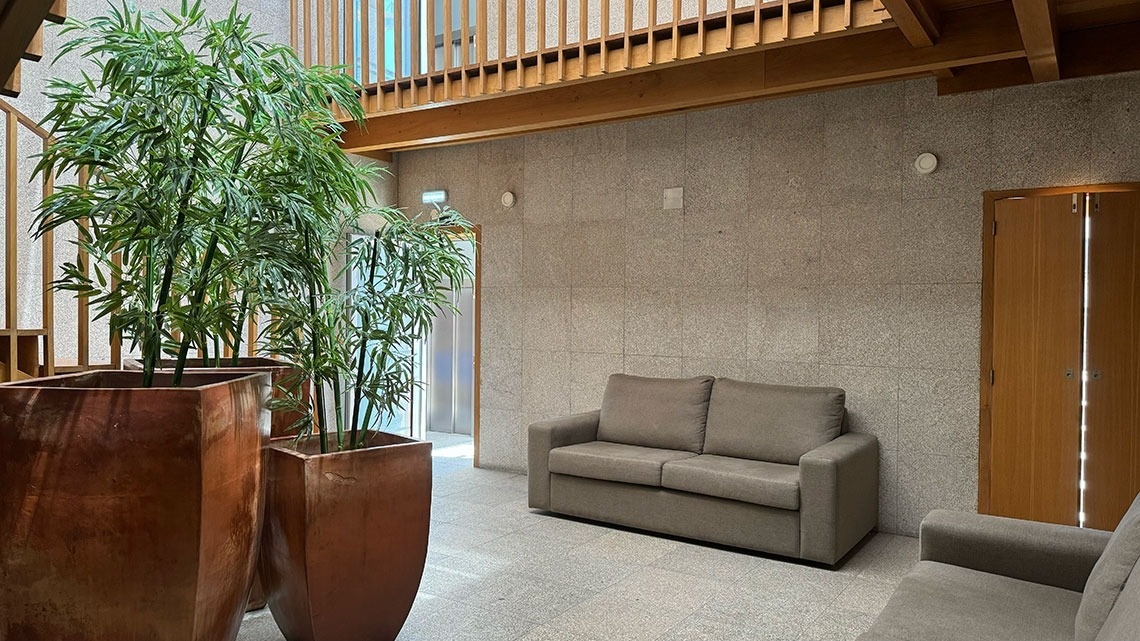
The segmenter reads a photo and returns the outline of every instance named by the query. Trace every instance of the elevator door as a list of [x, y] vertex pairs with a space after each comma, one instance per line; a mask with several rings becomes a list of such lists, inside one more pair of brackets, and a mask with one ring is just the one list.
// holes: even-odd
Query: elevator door
[[[426, 386], [423, 391], [426, 410], [426, 429], [435, 432], [472, 435], [474, 429], [475, 375], [475, 291], [473, 279], [467, 279], [459, 289], [450, 293], [455, 309], [444, 309], [437, 313], [426, 341], [424, 355]], [[465, 238], [458, 242], [474, 272], [475, 243]]]

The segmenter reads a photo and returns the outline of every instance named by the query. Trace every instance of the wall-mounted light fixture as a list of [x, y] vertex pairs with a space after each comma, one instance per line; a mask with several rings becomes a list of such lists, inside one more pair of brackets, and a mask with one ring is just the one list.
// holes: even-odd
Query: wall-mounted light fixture
[[927, 152], [920, 154], [915, 160], [914, 165], [916, 172], [922, 175], [927, 175], [932, 173], [938, 168], [938, 159], [934, 154]]
[[505, 191], [501, 197], [501, 202], [504, 207], [509, 208], [513, 207], [516, 202], [516, 197], [514, 193], [510, 191]]
[[447, 202], [447, 194], [446, 190], [434, 190], [430, 191], [426, 191], [422, 193], [422, 203], [426, 205], [431, 204], [441, 204]]

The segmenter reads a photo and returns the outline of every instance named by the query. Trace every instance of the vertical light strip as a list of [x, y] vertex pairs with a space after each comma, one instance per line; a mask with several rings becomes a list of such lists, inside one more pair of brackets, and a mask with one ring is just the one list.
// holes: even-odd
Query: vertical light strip
[[1086, 519], [1085, 508], [1086, 474], [1087, 453], [1086, 448], [1087, 416], [1089, 369], [1088, 354], [1088, 326], [1090, 283], [1089, 275], [1091, 219], [1091, 195], [1085, 193], [1083, 217], [1083, 260], [1082, 273], [1083, 279], [1081, 321], [1082, 330], [1081, 346], [1080, 435], [1080, 462], [1078, 523], [1083, 528]]

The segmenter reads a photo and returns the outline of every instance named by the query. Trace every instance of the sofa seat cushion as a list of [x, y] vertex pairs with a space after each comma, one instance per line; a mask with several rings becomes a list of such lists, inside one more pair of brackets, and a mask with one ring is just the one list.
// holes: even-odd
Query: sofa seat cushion
[[[963, 641], [997, 640], [1034, 641], [1072, 640], [1074, 622], [1081, 597], [1077, 592], [931, 561], [920, 561], [911, 572], [902, 579], [884, 609], [868, 631], [859, 637], [860, 641], [884, 640]], [[842, 607], [841, 599], [836, 605]]]
[[713, 378], [708, 376], [683, 379], [651, 378], [614, 374], [609, 377], [603, 398], [598, 427], [598, 440], [646, 447], [688, 451], [699, 454], [703, 443], [707, 413]]
[[709, 405], [703, 453], [796, 465], [802, 455], [838, 437], [842, 430], [846, 392], [840, 388], [783, 386], [743, 382], [719, 377], [714, 384]]
[[799, 466], [788, 465], [706, 454], [686, 459], [665, 463], [662, 475], [662, 487], [772, 507], [793, 510], [799, 509]]
[[549, 470], [553, 473], [588, 478], [661, 487], [662, 469], [665, 463], [696, 456], [691, 452], [645, 447], [602, 441], [593, 441], [552, 449], [549, 455]]

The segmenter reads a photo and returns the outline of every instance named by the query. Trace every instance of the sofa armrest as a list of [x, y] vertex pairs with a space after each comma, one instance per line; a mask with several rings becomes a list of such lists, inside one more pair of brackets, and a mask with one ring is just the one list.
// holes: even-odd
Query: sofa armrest
[[799, 460], [800, 476], [800, 526], [801, 530], [800, 553], [801, 558], [834, 565], [878, 523], [879, 453], [878, 441], [874, 436], [860, 433], [847, 433], [803, 455]]
[[600, 411], [596, 410], [533, 423], [528, 428], [528, 499], [530, 507], [538, 509], [550, 509], [550, 488], [549, 455], [551, 449], [596, 440]]
[[994, 516], [934, 509], [922, 522], [920, 528], [921, 559], [959, 566], [985, 572], [1076, 591], [1083, 591], [1087, 578], [1104, 549], [1112, 533], [1105, 531]]

